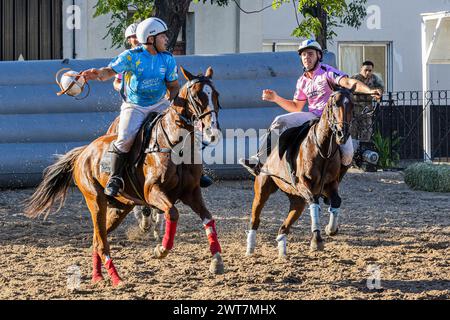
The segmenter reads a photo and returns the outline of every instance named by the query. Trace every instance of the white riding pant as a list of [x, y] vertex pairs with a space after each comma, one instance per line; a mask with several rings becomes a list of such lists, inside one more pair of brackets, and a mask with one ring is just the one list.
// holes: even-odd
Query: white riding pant
[[[281, 115], [276, 117], [272, 123], [270, 129], [278, 129], [280, 135], [287, 129], [301, 125], [308, 121], [319, 117], [313, 113], [309, 112], [292, 112], [287, 114]], [[340, 148], [342, 156], [342, 164], [346, 166], [350, 165], [352, 162], [354, 151], [353, 145], [351, 137], [349, 137], [344, 145], [341, 145]]]
[[128, 153], [132, 146], [136, 136], [140, 129], [140, 128], [147, 117], [151, 112], [156, 112], [160, 113], [167, 109], [170, 105], [170, 101], [164, 99], [159, 102], [153, 105], [147, 107], [143, 107], [127, 102], [123, 102], [121, 107], [120, 118], [118, 128], [118, 137], [114, 144], [119, 151], [123, 153]]

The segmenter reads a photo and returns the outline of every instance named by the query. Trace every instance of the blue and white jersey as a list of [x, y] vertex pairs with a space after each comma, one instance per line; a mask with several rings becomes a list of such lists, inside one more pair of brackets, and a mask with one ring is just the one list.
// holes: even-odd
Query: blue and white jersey
[[157, 103], [163, 98], [167, 91], [166, 82], [171, 82], [178, 79], [178, 72], [176, 63], [174, 57], [168, 52], [159, 53], [155, 55], [150, 54], [144, 47], [141, 46], [136, 48], [125, 51], [111, 61], [109, 65], [115, 72], [124, 74], [123, 80], [126, 87], [127, 102], [133, 103], [142, 107], [146, 107]]

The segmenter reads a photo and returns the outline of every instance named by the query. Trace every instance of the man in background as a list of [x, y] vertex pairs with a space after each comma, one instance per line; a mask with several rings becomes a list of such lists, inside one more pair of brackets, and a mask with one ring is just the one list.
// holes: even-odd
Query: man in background
[[[351, 136], [359, 142], [370, 142], [373, 132], [373, 114], [372, 97], [369, 95], [356, 95], [354, 97], [353, 119], [355, 119], [351, 130]], [[381, 94], [384, 90], [384, 84], [381, 78], [374, 74], [374, 63], [371, 61], [364, 61], [361, 66], [360, 72], [351, 78], [361, 81], [371, 89], [377, 89], [381, 90]]]

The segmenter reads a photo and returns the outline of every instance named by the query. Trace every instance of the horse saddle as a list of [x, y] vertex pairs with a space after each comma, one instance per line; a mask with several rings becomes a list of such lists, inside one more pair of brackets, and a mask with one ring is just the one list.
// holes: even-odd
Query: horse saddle
[[281, 135], [279, 139], [279, 146], [278, 150], [280, 160], [286, 153], [286, 161], [291, 173], [291, 175], [295, 175], [296, 169], [296, 160], [299, 150], [300, 146], [303, 141], [307, 136], [310, 129], [314, 124], [318, 123], [319, 118], [308, 121], [300, 126], [287, 129]]
[[[153, 127], [162, 116], [162, 114], [155, 112], [153, 112], [148, 115], [146, 119], [143, 123], [138, 133], [135, 138], [133, 145], [128, 155], [127, 165], [126, 167], [130, 168], [134, 168], [138, 167], [143, 160], [147, 152], [147, 148], [150, 142]], [[100, 163], [100, 168], [101, 172], [108, 173], [108, 175], [111, 171], [111, 158], [112, 146], [114, 141], [112, 141], [107, 151], [103, 155], [102, 159]]]

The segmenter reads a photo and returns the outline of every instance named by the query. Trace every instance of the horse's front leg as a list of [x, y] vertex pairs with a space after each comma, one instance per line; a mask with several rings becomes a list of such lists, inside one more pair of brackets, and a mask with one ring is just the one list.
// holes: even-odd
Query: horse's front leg
[[305, 176], [303, 176], [304, 185], [309, 192], [307, 200], [309, 204], [309, 208], [311, 220], [311, 230], [312, 234], [310, 244], [310, 251], [320, 251], [324, 250], [324, 242], [321, 236], [320, 219], [320, 213], [321, 209], [319, 203], [319, 196], [313, 196], [310, 190], [313, 190], [313, 183], [311, 179]]
[[289, 196], [290, 204], [290, 211], [288, 216], [280, 228], [276, 239], [278, 244], [279, 257], [282, 258], [286, 257], [287, 253], [287, 235], [289, 234], [291, 226], [296, 222], [301, 215], [304, 209], [305, 205], [305, 201], [303, 198], [295, 196]]
[[202, 221], [208, 240], [209, 244], [209, 248], [212, 256], [212, 260], [210, 266], [210, 272], [214, 274], [220, 274], [224, 273], [224, 267], [223, 260], [221, 254], [222, 250], [218, 239], [215, 220], [213, 218], [211, 214], [206, 207], [203, 200], [200, 187], [196, 187], [191, 194], [189, 194], [181, 198], [181, 199], [186, 205], [190, 206], [195, 213], [197, 213]]
[[166, 226], [164, 236], [161, 245], [157, 245], [157, 246], [154, 250], [154, 257], [161, 259], [166, 257], [171, 249], [173, 248], [177, 225], [179, 217], [179, 213], [173, 202], [169, 199], [166, 193], [162, 192], [157, 186], [153, 186], [151, 191], [151, 195], [149, 196], [150, 204], [164, 212], [166, 222]]
[[311, 220], [311, 229], [312, 235], [310, 245], [310, 250], [313, 251], [320, 251], [324, 250], [324, 242], [321, 236], [320, 219], [320, 213], [321, 209], [319, 203], [319, 199], [315, 197], [312, 203], [311, 202], [309, 207]]
[[329, 222], [325, 229], [326, 235], [333, 236], [337, 234], [339, 229], [339, 218], [341, 202], [341, 199], [338, 193], [338, 182], [335, 182], [328, 188], [327, 193], [330, 200], [330, 206], [328, 210], [330, 214]]

